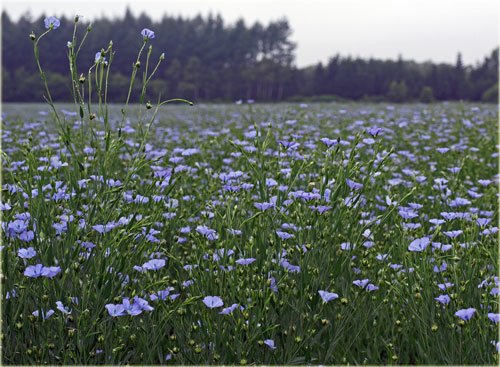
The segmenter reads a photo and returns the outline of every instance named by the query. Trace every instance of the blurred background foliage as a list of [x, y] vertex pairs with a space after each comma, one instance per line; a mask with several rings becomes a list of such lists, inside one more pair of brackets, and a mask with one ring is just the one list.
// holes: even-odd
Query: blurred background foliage
[[[419, 63], [400, 57], [396, 60], [364, 59], [336, 54], [334, 49], [328, 62], [301, 68], [295, 66], [295, 45], [290, 39], [292, 31], [286, 18], [265, 25], [258, 22], [250, 25], [241, 20], [233, 24], [226, 24], [220, 15], [198, 16], [191, 19], [166, 15], [157, 23], [144, 13], [136, 17], [128, 9], [122, 18], [99, 18], [92, 23], [92, 30], [79, 57], [79, 72], [86, 73], [94, 62], [94, 55], [112, 40], [116, 53], [111, 66], [109, 100], [113, 102], [125, 102], [133, 62], [142, 42], [140, 31], [146, 27], [155, 31], [156, 37], [152, 42], [154, 63], [163, 51], [167, 57], [149, 88], [148, 97], [155, 102], [159, 94], [163, 97], [179, 97], [199, 101], [232, 101], [240, 99], [253, 99], [257, 101], [340, 101], [347, 100], [405, 102], [430, 102], [448, 100], [465, 100], [497, 103], [498, 99], [498, 47], [475, 65], [464, 65], [459, 52], [455, 64], [425, 62]], [[32, 29], [38, 35], [42, 34], [45, 15], [35, 18], [25, 15], [14, 22], [4, 10], [2, 14], [2, 100], [6, 102], [43, 102], [42, 83], [36, 69], [31, 42], [28, 36]], [[73, 19], [63, 17], [59, 28], [41, 42], [41, 59], [54, 99], [59, 102], [71, 100], [69, 70], [66, 53], [66, 44], [72, 36]], [[79, 25], [80, 39], [88, 24], [81, 20]]]

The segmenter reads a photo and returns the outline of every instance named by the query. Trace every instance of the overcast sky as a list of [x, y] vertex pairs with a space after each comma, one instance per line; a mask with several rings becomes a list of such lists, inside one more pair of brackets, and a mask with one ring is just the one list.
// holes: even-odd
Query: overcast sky
[[82, 1], [58, 0], [3, 0], [2, 6], [12, 18], [18, 19], [20, 15], [29, 11], [32, 16], [47, 15], [83, 15], [88, 21], [102, 16], [114, 17], [123, 16], [127, 4], [135, 15], [145, 12], [155, 20], [159, 20], [164, 14], [189, 17], [199, 14], [206, 15], [210, 12], [221, 15], [226, 23], [233, 23], [241, 17], [250, 25], [257, 20], [264, 23], [284, 17], [288, 19], [293, 31], [292, 40], [297, 42], [296, 62], [299, 67], [310, 65], [319, 61], [327, 61], [329, 57], [337, 53], [342, 55], [395, 59], [400, 53], [404, 58], [418, 61], [455, 62], [458, 51], [462, 53], [463, 61], [467, 64], [474, 64], [499, 45], [499, 23], [500, 1], [496, 0], [156, 0], [86, 0]]

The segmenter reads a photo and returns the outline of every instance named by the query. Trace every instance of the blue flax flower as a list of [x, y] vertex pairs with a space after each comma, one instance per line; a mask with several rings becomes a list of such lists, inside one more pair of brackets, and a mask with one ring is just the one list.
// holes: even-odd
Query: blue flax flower
[[243, 258], [235, 261], [237, 264], [242, 265], [248, 265], [252, 263], [257, 260], [254, 258]]
[[[53, 309], [51, 309], [46, 312], [43, 310], [41, 311], [41, 315], [43, 320], [46, 320], [52, 316], [55, 312]], [[40, 314], [38, 310], [37, 310], [33, 312], [32, 311], [32, 315], [36, 317], [39, 317]]]
[[55, 277], [56, 275], [60, 273], [61, 269], [59, 266], [52, 266], [48, 267], [44, 267], [42, 275], [46, 277], [51, 278]]
[[49, 16], [44, 19], [45, 28], [48, 29], [57, 29], [60, 25], [60, 20], [53, 16]]
[[213, 241], [218, 239], [218, 235], [216, 231], [205, 226], [203, 226], [201, 225], [196, 227], [196, 231], [205, 237], [210, 241]]
[[147, 28], [144, 28], [141, 32], [142, 37], [143, 35], [144, 41], [155, 38], [155, 32]]
[[466, 321], [470, 320], [473, 316], [475, 314], [476, 310], [475, 308], [466, 308], [468, 309], [464, 309], [458, 310], [455, 314], [455, 315], [465, 321]]
[[235, 303], [228, 307], [221, 309], [223, 310], [219, 312], [219, 314], [228, 315], [232, 313], [237, 307], [238, 309], [238, 304]]
[[322, 299], [324, 303], [328, 303], [329, 301], [337, 299], [339, 297], [338, 294], [331, 292], [330, 292], [323, 290], [319, 290], [318, 292]]
[[270, 339], [266, 339], [265, 341], [264, 339], [264, 344], [270, 348], [271, 350], [275, 350], [276, 348], [274, 340]]
[[500, 314], [498, 313], [488, 313], [488, 318], [493, 322], [496, 324], [498, 324], [500, 320]]
[[368, 285], [369, 281], [369, 279], [364, 279], [362, 280], [354, 280], [352, 283], [357, 286], [363, 288], [367, 285]]
[[24, 272], [24, 275], [31, 278], [37, 278], [43, 275], [44, 266], [41, 264], [35, 264], [37, 265], [29, 266], [27, 267]]
[[346, 179], [346, 183], [351, 190], [359, 190], [363, 188], [363, 184], [355, 182], [355, 181], [348, 179]]
[[113, 317], [117, 317], [126, 315], [125, 310], [125, 306], [122, 304], [108, 304], [104, 306], [108, 311], [109, 315]]
[[206, 296], [205, 298], [204, 296], [203, 303], [209, 308], [217, 308], [223, 306], [224, 304], [221, 298], [217, 296]]
[[428, 246], [430, 243], [430, 241], [428, 237], [424, 237], [422, 238], [418, 238], [412, 241], [409, 246], [408, 249], [409, 251], [414, 252], [421, 252], [425, 250]]
[[29, 259], [34, 257], [35, 255], [36, 257], [36, 252], [33, 247], [28, 247], [30, 248], [22, 248], [18, 250], [18, 257], [22, 258], [23, 259]]
[[142, 269], [149, 270], [158, 270], [164, 267], [166, 263], [167, 262], [163, 259], [152, 259], [142, 265]]
[[56, 303], [57, 307], [58, 310], [65, 314], [71, 314], [72, 311], [68, 308], [70, 307], [65, 307], [61, 301], [57, 301]]
[[296, 237], [294, 235], [283, 231], [276, 231], [276, 233], [280, 239], [285, 240]]
[[435, 298], [434, 299], [440, 303], [445, 305], [449, 303], [451, 300], [451, 299], [448, 295], [444, 294], [445, 295], [441, 295]]
[[452, 231], [444, 231], [443, 234], [450, 238], [455, 238], [459, 236], [459, 235], [463, 233], [463, 231], [461, 230], [456, 230]]

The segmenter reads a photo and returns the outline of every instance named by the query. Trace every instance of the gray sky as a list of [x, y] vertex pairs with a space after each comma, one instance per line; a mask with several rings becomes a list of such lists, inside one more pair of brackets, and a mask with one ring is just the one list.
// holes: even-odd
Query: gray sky
[[293, 31], [292, 40], [297, 42], [296, 63], [300, 67], [327, 60], [336, 53], [353, 56], [396, 59], [399, 53], [405, 58], [418, 61], [455, 62], [457, 53], [461, 51], [465, 64], [475, 64], [499, 44], [499, 22], [500, 2], [496, 0], [161, 0], [88, 0], [80, 1], [30, 0], [2, 0], [2, 7], [15, 19], [29, 10], [33, 17], [44, 13], [48, 15], [83, 15], [87, 20], [102, 16], [115, 17], [123, 15], [127, 4], [136, 15], [144, 11], [155, 20], [159, 20], [164, 14], [191, 17], [198, 14], [219, 13], [227, 23], [233, 23], [239, 18], [244, 18], [248, 25], [258, 20], [264, 23], [284, 17], [288, 19]]

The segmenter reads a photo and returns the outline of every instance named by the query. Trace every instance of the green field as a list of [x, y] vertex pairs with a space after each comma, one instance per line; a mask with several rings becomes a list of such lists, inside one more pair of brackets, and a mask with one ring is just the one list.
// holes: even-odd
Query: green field
[[64, 122], [58, 126], [48, 105], [3, 104], [2, 126], [2, 356], [4, 364], [372, 364], [498, 364], [498, 329], [498, 106], [449, 103], [425, 105], [345, 104], [247, 104], [235, 105], [163, 106], [155, 118], [154, 111], [130, 105], [124, 120], [118, 106], [110, 106], [108, 119], [81, 120], [75, 105], [55, 105]]

